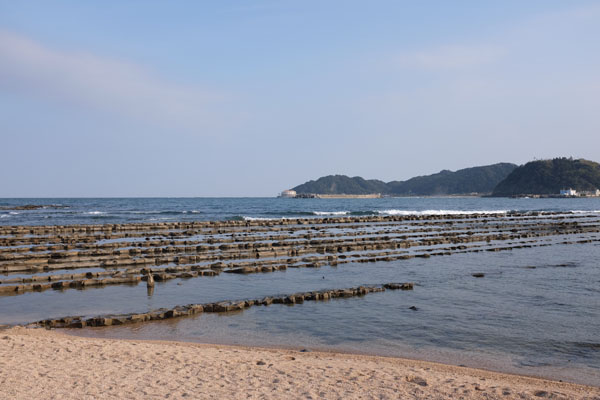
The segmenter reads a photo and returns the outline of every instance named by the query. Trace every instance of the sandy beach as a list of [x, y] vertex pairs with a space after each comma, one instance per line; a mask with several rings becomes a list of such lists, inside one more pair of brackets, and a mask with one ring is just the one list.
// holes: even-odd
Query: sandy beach
[[13, 399], [54, 398], [90, 399], [95, 398], [143, 399], [152, 398], [250, 398], [271, 399], [294, 398], [356, 399], [363, 398], [397, 399], [491, 398], [514, 399], [532, 398], [575, 399], [600, 399], [600, 388], [405, 359], [356, 355], [211, 345], [190, 343], [101, 339], [70, 336], [57, 331], [15, 327], [0, 331], [0, 398]]

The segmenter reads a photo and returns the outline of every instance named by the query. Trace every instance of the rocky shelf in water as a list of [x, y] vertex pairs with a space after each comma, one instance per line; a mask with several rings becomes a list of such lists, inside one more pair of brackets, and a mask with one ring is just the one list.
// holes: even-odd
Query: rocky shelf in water
[[28, 204], [26, 205], [4, 206], [0, 206], [0, 210], [9, 210], [20, 211], [44, 209], [65, 209], [70, 208], [70, 206], [55, 204], [42, 205], [32, 204]]
[[155, 320], [161, 320], [179, 317], [189, 316], [202, 313], [223, 313], [240, 311], [253, 306], [268, 306], [272, 304], [298, 304], [307, 301], [321, 301], [338, 298], [345, 298], [361, 296], [371, 293], [382, 292], [386, 290], [412, 290], [415, 284], [410, 283], [390, 283], [374, 286], [361, 286], [350, 288], [304, 292], [258, 299], [228, 301], [200, 304], [191, 304], [167, 309], [163, 308], [145, 313], [110, 315], [106, 315], [87, 318], [79, 316], [44, 320], [36, 322], [32, 325], [48, 328], [76, 328], [110, 326], [129, 324]]
[[493, 252], [541, 246], [599, 241], [600, 217], [596, 215], [557, 213], [508, 213], [504, 214], [410, 216], [379, 216], [251, 221], [182, 222], [158, 223], [55, 226], [28, 226], [0, 227], [0, 274], [0, 295], [18, 295], [29, 292], [94, 288], [99, 289], [112, 285], [136, 285], [151, 275], [155, 281], [212, 277], [224, 272], [236, 274], [267, 273], [294, 268], [318, 268], [325, 265], [336, 266], [349, 263], [394, 262], [414, 258], [489, 251]]

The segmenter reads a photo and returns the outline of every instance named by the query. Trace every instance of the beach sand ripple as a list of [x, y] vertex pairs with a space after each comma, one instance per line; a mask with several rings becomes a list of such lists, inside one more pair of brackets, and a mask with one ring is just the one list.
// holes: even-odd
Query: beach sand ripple
[[17, 327], [0, 331], [0, 398], [21, 399], [41, 398], [72, 399], [150, 399], [177, 398], [280, 399], [284, 398], [323, 399], [445, 399], [449, 398], [478, 399], [600, 399], [600, 388], [419, 361], [358, 355], [224, 346], [171, 342], [134, 341], [75, 337], [54, 331]]

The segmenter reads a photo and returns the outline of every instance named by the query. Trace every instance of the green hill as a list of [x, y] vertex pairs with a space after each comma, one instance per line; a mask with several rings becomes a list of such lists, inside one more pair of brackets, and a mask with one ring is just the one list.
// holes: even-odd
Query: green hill
[[594, 191], [600, 187], [600, 164], [583, 159], [561, 158], [557, 158], [550, 160], [541, 160], [529, 162], [515, 169], [494, 188], [492, 196], [509, 196], [535, 194], [546, 195], [559, 194], [560, 190], [572, 188], [578, 191]]
[[350, 177], [342, 175], [330, 175], [317, 179], [316, 181], [312, 180], [293, 188], [297, 193], [339, 194], [353, 194], [351, 195], [365, 194], [382, 193], [386, 192], [386, 183], [378, 180], [366, 180], [360, 177]]
[[468, 168], [459, 170], [454, 172], [446, 170], [431, 175], [415, 177], [405, 181], [388, 183], [388, 193], [392, 195], [441, 195], [477, 193], [482, 194], [491, 193], [495, 186], [507, 176], [516, 168], [516, 164], [504, 163], [500, 163], [492, 165]]
[[298, 193], [335, 194], [367, 194], [378, 193], [395, 196], [428, 195], [445, 195], [468, 194], [472, 193], [487, 194], [516, 167], [516, 165], [508, 163], [501, 163], [497, 164], [463, 169], [454, 172], [445, 170], [435, 174], [412, 178], [406, 181], [393, 181], [388, 183], [378, 180], [366, 180], [360, 177], [350, 177], [342, 175], [332, 175], [309, 181], [293, 188]]

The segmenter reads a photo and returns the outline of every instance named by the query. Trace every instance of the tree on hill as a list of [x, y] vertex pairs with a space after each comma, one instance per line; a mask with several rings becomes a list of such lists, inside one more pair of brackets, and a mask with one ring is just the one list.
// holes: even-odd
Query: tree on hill
[[491, 193], [495, 186], [517, 167], [516, 165], [508, 163], [499, 163], [492, 165], [462, 169], [455, 172], [444, 170], [436, 174], [416, 177], [402, 182], [390, 182], [388, 185], [389, 193], [395, 195], [437, 195], [458, 194], [481, 193]]
[[379, 193], [384, 193], [386, 189], [386, 184], [378, 180], [366, 180], [360, 177], [350, 177], [342, 175], [330, 175], [317, 179], [316, 181], [312, 180], [293, 188], [296, 192], [301, 193], [336, 194], [350, 194], [355, 195]]
[[588, 160], [567, 158], [563, 157], [549, 160], [538, 160], [527, 163], [517, 168], [495, 187], [493, 196], [509, 196], [533, 194], [540, 194], [544, 195], [557, 194], [563, 189], [573, 188], [578, 191], [593, 191], [600, 188], [600, 164]]
[[491, 193], [494, 187], [514, 169], [517, 165], [506, 163], [501, 163], [492, 165], [462, 169], [455, 172], [444, 170], [435, 174], [417, 177], [404, 181], [393, 181], [388, 183], [378, 180], [366, 180], [360, 177], [350, 177], [342, 175], [331, 175], [312, 180], [293, 188], [298, 193], [331, 194], [370, 194], [377, 193], [402, 196], [413, 195], [442, 195], [480, 193]]

